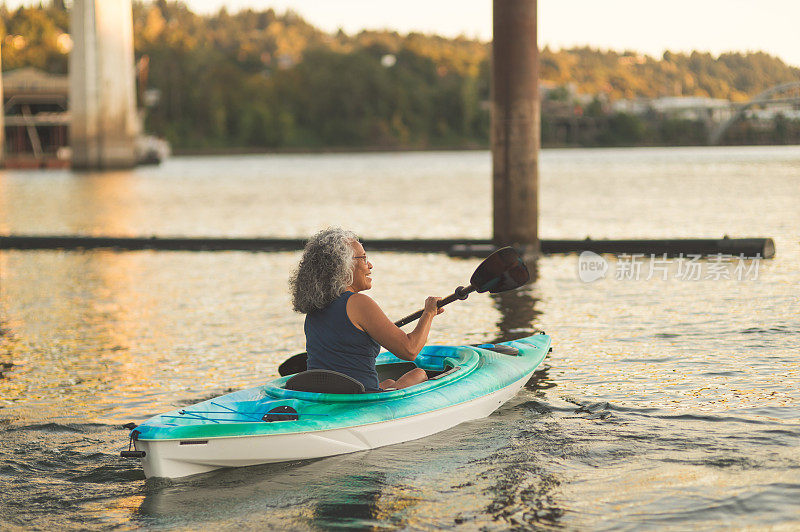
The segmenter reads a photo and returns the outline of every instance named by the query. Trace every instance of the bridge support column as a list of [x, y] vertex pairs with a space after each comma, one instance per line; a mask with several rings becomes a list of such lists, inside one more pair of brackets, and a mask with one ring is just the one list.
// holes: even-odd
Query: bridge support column
[[135, 110], [133, 32], [131, 0], [74, 0], [71, 15], [71, 29], [74, 45], [70, 57], [69, 75], [70, 81], [70, 96], [69, 105], [71, 116], [70, 136], [73, 168], [94, 169], [123, 168], [133, 166], [135, 162], [134, 147], [137, 125]]
[[538, 230], [538, 154], [540, 142], [540, 117], [538, 84], [537, 0], [493, 0], [492, 94], [491, 137], [493, 168], [493, 238], [498, 245], [519, 244], [531, 255], [537, 254], [539, 249]]
[[5, 138], [4, 111], [4, 97], [2, 79], [2, 43], [0, 43], [0, 168], [4, 167]]

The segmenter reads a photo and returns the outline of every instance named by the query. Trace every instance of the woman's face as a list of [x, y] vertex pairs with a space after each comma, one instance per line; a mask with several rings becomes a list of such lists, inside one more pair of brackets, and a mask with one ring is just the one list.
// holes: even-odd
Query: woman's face
[[365, 250], [361, 244], [357, 241], [352, 243], [354, 261], [353, 282], [351, 286], [353, 292], [358, 292], [370, 289], [372, 285], [371, 272], [373, 265], [367, 259]]

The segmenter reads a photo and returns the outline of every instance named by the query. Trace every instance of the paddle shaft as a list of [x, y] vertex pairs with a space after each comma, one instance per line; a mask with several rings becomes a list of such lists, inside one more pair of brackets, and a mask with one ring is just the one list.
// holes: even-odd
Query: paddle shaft
[[[463, 300], [467, 299], [468, 295], [477, 289], [471, 285], [467, 287], [459, 286], [454, 293], [444, 298], [437, 302], [437, 307], [440, 308], [457, 300]], [[399, 320], [394, 324], [398, 327], [401, 327], [420, 318], [424, 312], [424, 309], [418, 311]]]

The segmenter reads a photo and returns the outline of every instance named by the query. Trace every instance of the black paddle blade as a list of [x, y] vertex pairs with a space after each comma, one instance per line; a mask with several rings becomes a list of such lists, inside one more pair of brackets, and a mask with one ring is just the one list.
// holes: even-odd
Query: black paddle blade
[[504, 247], [494, 252], [481, 263], [471, 277], [470, 284], [480, 293], [487, 292], [498, 293], [517, 288], [528, 282], [530, 278], [529, 272], [524, 262], [517, 251], [511, 247]]

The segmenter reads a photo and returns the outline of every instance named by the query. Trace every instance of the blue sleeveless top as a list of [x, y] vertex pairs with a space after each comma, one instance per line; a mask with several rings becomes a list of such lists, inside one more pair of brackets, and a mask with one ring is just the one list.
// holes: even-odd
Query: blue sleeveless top
[[306, 337], [307, 369], [324, 369], [336, 371], [347, 375], [361, 382], [368, 393], [380, 391], [378, 377], [375, 365], [375, 360], [380, 350], [380, 345], [365, 332], [357, 328], [346, 314], [346, 306], [349, 299], [354, 293], [347, 290], [324, 309], [306, 315], [304, 327]]

